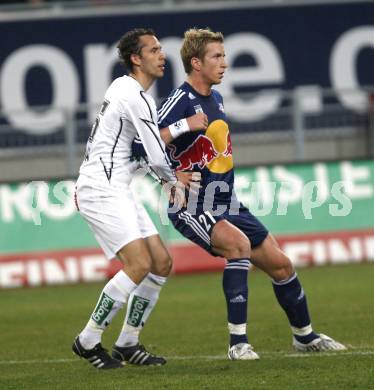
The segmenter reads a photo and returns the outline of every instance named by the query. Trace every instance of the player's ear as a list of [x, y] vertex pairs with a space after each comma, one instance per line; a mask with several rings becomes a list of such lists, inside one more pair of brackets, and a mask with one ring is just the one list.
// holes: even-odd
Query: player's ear
[[138, 54], [132, 53], [134, 54], [131, 54], [130, 58], [133, 64], [137, 66], [140, 66], [141, 62], [141, 56]]
[[196, 57], [192, 57], [191, 60], [191, 66], [193, 70], [200, 71], [201, 69], [201, 61], [200, 59]]

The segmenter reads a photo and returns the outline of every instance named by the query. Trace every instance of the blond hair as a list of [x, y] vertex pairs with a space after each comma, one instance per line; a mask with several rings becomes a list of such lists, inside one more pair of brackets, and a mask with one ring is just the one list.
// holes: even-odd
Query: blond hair
[[184, 34], [184, 38], [182, 46], [180, 52], [184, 68], [186, 73], [190, 74], [192, 70], [191, 59], [195, 57], [201, 60], [203, 59], [206, 52], [206, 44], [213, 42], [218, 42], [223, 43], [224, 38], [222, 32], [212, 32], [209, 28], [203, 29], [193, 28], [188, 30]]

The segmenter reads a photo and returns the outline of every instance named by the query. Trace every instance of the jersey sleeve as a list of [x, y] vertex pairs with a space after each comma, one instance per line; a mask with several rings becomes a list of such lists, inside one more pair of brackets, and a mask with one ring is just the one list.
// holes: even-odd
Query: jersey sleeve
[[175, 89], [169, 96], [161, 105], [158, 111], [158, 125], [159, 129], [168, 127], [171, 124], [179, 120], [188, 117], [187, 113], [189, 101], [188, 97], [185, 91], [179, 89]]
[[148, 165], [154, 174], [159, 178], [176, 184], [177, 179], [165, 152], [165, 145], [160, 136], [159, 130], [156, 122], [157, 118], [153, 118], [152, 111], [148, 102], [145, 97], [140, 97], [140, 99], [125, 102], [125, 111], [135, 128], [138, 134], [147, 156]]
[[212, 89], [212, 93], [214, 94], [216, 100], [223, 105], [223, 98], [220, 92], [214, 89]]

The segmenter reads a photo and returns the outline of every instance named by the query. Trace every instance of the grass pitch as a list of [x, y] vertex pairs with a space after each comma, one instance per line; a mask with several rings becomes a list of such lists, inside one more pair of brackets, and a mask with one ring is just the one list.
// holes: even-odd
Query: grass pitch
[[[374, 264], [361, 264], [303, 269], [298, 272], [308, 297], [314, 328], [348, 345], [348, 352], [320, 354], [297, 354], [292, 350], [290, 332], [285, 316], [277, 304], [268, 278], [258, 270], [250, 274], [249, 338], [262, 360], [251, 362], [231, 362], [226, 359], [228, 337], [226, 328], [225, 303], [221, 287], [221, 274], [212, 274], [171, 277], [162, 292], [160, 301], [142, 334], [142, 342], [153, 351], [168, 356], [168, 364], [162, 367], [141, 367], [127, 366], [122, 370], [106, 371], [96, 370], [71, 353], [71, 344], [76, 334], [84, 326], [104, 284], [77, 285], [0, 291], [0, 389], [173, 389], [374, 389]], [[103, 343], [108, 349], [115, 340], [122, 324], [123, 314], [119, 314], [104, 336]]]

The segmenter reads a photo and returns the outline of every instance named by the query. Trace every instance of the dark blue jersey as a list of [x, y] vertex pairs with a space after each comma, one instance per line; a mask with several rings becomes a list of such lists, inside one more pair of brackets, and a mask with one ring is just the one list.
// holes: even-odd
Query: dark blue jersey
[[207, 115], [209, 124], [206, 131], [200, 131], [188, 132], [180, 136], [167, 146], [167, 151], [174, 168], [178, 170], [197, 171], [202, 173], [201, 190], [199, 196], [199, 203], [203, 202], [206, 193], [206, 201], [212, 202], [214, 197], [214, 204], [220, 203], [227, 204], [231, 202], [233, 193], [234, 179], [232, 150], [229, 129], [224, 109], [222, 97], [218, 91], [212, 90], [209, 96], [200, 95], [185, 81], [180, 87], [172, 91], [168, 98], [164, 101], [158, 111], [159, 123], [159, 128], [164, 128], [181, 119], [189, 117], [201, 111]]

